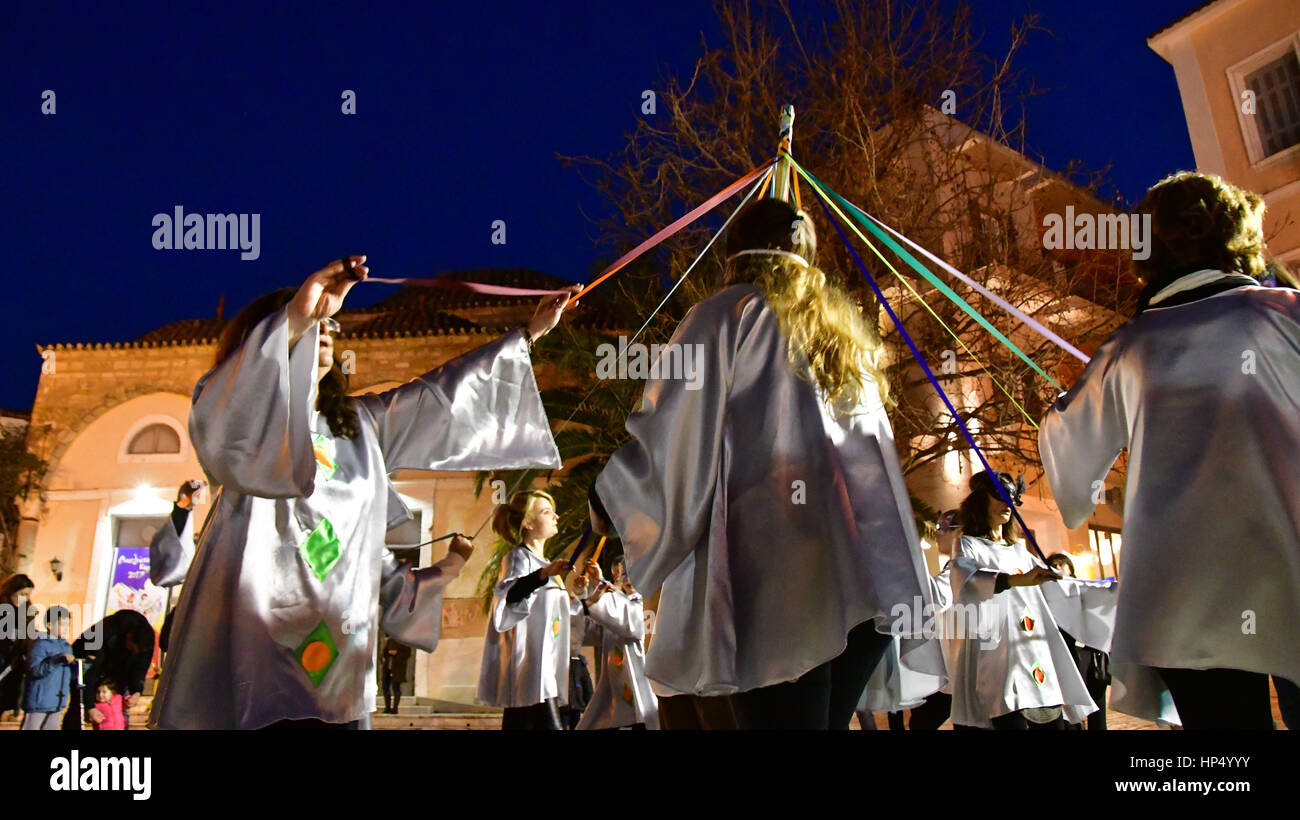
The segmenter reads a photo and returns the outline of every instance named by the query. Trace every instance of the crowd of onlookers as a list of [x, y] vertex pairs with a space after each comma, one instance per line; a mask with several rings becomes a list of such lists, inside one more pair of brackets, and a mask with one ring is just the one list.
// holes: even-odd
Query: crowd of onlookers
[[0, 716], [21, 713], [23, 730], [82, 729], [84, 725], [96, 730], [119, 730], [128, 728], [131, 706], [142, 691], [155, 647], [155, 631], [144, 616], [128, 609], [113, 613], [89, 628], [73, 642], [69, 642], [71, 615], [65, 607], [50, 606], [39, 616], [29, 603], [34, 584], [25, 574], [13, 574], [0, 581], [0, 669]]

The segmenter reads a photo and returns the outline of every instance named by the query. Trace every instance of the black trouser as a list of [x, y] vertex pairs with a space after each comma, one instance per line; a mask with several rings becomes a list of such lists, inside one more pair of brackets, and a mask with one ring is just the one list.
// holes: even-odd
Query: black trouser
[[264, 730], [357, 730], [361, 727], [358, 720], [345, 723], [330, 723], [317, 719], [284, 719], [260, 728]]
[[797, 680], [735, 694], [729, 696], [739, 729], [825, 729], [846, 730], [869, 678], [893, 639], [890, 635], [877, 632], [873, 620], [860, 624], [848, 633], [846, 648], [839, 656], [807, 672]]
[[924, 703], [912, 709], [907, 729], [927, 731], [937, 730], [951, 715], [952, 696], [941, 692], [936, 692], [925, 699]]
[[[992, 730], [1000, 731], [1007, 730], [1065, 730], [1068, 725], [1063, 715], [1048, 723], [1037, 723], [1027, 720], [1022, 711], [1015, 711], [991, 718]], [[985, 730], [982, 727], [977, 727], [954, 724], [954, 730], [973, 731]]]
[[1085, 685], [1090, 696], [1099, 708], [1086, 718], [1087, 730], [1092, 731], [1107, 730], [1106, 716], [1107, 710], [1106, 699], [1107, 681], [1098, 679], [1093, 673], [1094, 669], [1089, 669], [1089, 674], [1085, 676]]
[[395, 712], [400, 705], [401, 691], [401, 681], [395, 679], [391, 671], [385, 668], [382, 672], [382, 683], [384, 698], [386, 712]]
[[1235, 669], [1183, 669], [1161, 668], [1159, 671], [1172, 696], [1184, 729], [1274, 729], [1267, 675]]
[[702, 697], [691, 695], [677, 695], [658, 698], [658, 707], [661, 730], [729, 730], [737, 728], [730, 700], [726, 697]]
[[563, 730], [556, 699], [550, 699], [544, 702], [525, 707], [508, 707], [503, 710], [502, 730]]

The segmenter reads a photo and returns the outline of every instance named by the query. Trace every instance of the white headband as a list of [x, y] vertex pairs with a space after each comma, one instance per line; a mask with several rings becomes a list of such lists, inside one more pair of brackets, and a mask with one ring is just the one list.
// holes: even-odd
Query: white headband
[[750, 249], [737, 252], [728, 257], [726, 261], [729, 262], [736, 257], [746, 255], [769, 255], [786, 257], [791, 259], [804, 268], [810, 267], [809, 263], [801, 256], [795, 253], [787, 251], [775, 249]]

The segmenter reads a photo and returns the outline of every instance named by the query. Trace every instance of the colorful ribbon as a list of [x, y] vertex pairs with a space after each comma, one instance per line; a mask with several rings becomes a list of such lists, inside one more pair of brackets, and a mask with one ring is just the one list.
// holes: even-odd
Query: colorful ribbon
[[956, 278], [976, 290], [996, 305], [1017, 318], [1048, 340], [1085, 363], [1089, 362], [1090, 358], [1058, 335], [996, 294], [875, 217], [863, 212], [866, 217], [872, 220]]
[[[967, 426], [943, 389], [918, 348], [889, 304], [876, 280], [870, 273], [847, 235], [832, 214], [821, 186], [800, 169], [808, 181], [832, 225], [836, 230], [862, 274], [895, 325], [902, 339], [936, 391], [986, 471], [993, 475], [995, 472], [976, 443]], [[1027, 541], [1045, 565], [1046, 558], [1038, 546], [1034, 537], [1017, 510], [1009, 494], [1000, 481], [994, 481], [999, 497], [1008, 507], [1023, 531]]]
[[589, 522], [577, 546], [571, 556], [568, 565], [568, 571], [573, 571], [577, 559], [582, 552], [588, 539], [593, 532]]
[[[855, 214], [854, 219], [878, 237], [896, 254], [997, 339], [1061, 392], [1066, 392], [1056, 381], [959, 295], [923, 266], [902, 247], [868, 220]], [[810, 184], [828, 197], [859, 213], [863, 212], [825, 185], [791, 158], [791, 163]], [[849, 225], [849, 220], [839, 208], [835, 206], [845, 223]], [[859, 236], [875, 251], [873, 246], [859, 232]]]
[[555, 295], [572, 292], [567, 289], [537, 289], [503, 286], [449, 279], [441, 277], [427, 278], [392, 278], [368, 277], [362, 281], [389, 284], [396, 284], [410, 286], [466, 290], [487, 295], [514, 296], [538, 296]]
[[708, 212], [764, 173], [777, 161], [773, 159], [754, 169], [728, 186], [705, 202], [661, 230], [632, 249], [604, 271], [574, 296], [570, 304], [574, 304], [591, 290], [602, 283], [646, 251], [659, 244]]

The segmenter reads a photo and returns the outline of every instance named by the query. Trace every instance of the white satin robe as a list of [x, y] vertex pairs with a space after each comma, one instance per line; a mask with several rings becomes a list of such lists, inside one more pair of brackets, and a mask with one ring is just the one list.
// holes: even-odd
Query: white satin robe
[[170, 516], [158, 529], [151, 540], [149, 570], [151, 583], [162, 588], [174, 587], [183, 583], [193, 559], [195, 548], [193, 529], [194, 514], [192, 508], [180, 533], [178, 532]]
[[920, 639], [895, 637], [868, 682], [858, 703], [857, 711], [894, 712], [919, 706], [931, 695], [942, 690], [947, 693], [950, 683], [946, 670], [952, 668], [952, 641], [948, 636], [952, 628], [946, 626], [951, 616], [952, 595], [949, 577], [952, 562], [948, 562], [939, 575], [929, 580], [934, 608], [928, 613], [922, 612], [922, 628], [941, 644], [944, 655], [945, 674], [914, 670], [909, 662], [909, 650]]
[[577, 730], [612, 729], [641, 723], [651, 730], [659, 728], [657, 699], [645, 674], [645, 656], [643, 646], [645, 634], [645, 617], [642, 597], [638, 594], [629, 595], [619, 590], [607, 590], [595, 603], [588, 606], [588, 636], [597, 639], [602, 658], [600, 676], [595, 685], [592, 699], [585, 710]]
[[954, 617], [952, 683], [952, 723], [990, 729], [993, 718], [1026, 708], [1062, 706], [1066, 721], [1075, 724], [1097, 709], [1087, 690], [1072, 653], [1062, 637], [1050, 607], [1038, 586], [1012, 587], [994, 594], [997, 575], [1028, 572], [1033, 566], [1045, 566], [1021, 544], [1009, 545], [963, 534], [950, 570], [954, 606], [962, 609]]
[[1110, 708], [1144, 718], [1170, 720], [1169, 695], [1155, 668], [1234, 668], [1300, 680], [1300, 485], [1300, 292], [1288, 289], [1243, 286], [1178, 306], [1152, 307], [1120, 328], [1100, 347], [1078, 381], [1043, 418], [1038, 439], [1045, 473], [1066, 527], [1083, 526], [1094, 510], [1094, 482], [1103, 481], [1122, 448], [1129, 448], [1123, 531], [1123, 557], [1111, 665], [1114, 687]]
[[[691, 308], [669, 344], [701, 351], [697, 379], [652, 378], [646, 383], [641, 408], [626, 420], [633, 440], [613, 455], [595, 485], [623, 544], [630, 580], [646, 595], [662, 587], [654, 637], [647, 656], [648, 677], [678, 692], [703, 696], [725, 695], [789, 681], [840, 655], [850, 629], [878, 617], [880, 631], [889, 631], [892, 608], [931, 600], [928, 579], [889, 422], [873, 385], [869, 384], [862, 404], [846, 416], [833, 416], [815, 385], [806, 363], [792, 367], [776, 315], [753, 284], [725, 288]], [[942, 656], [935, 641], [921, 642], [911, 663], [922, 671], [943, 675]]]
[[198, 548], [176, 612], [167, 667], [150, 715], [151, 728], [254, 729], [282, 719], [312, 718], [334, 723], [364, 720], [374, 709], [377, 630], [430, 653], [438, 642], [443, 591], [464, 565], [455, 553], [411, 576], [383, 544], [393, 495], [387, 474], [398, 469], [455, 470], [558, 468], [561, 462], [538, 393], [523, 335], [516, 331], [450, 362], [419, 379], [379, 395], [355, 397], [360, 433], [352, 439], [335, 438], [315, 408], [318, 335], [314, 326], [289, 350], [287, 313], [283, 309], [257, 324], [242, 347], [196, 385], [189, 432], [200, 462], [213, 483], [223, 485], [219, 504]]
[[550, 562], [523, 545], [513, 548], [504, 558], [491, 613], [487, 625], [477, 692], [478, 699], [487, 705], [508, 708], [528, 707], [555, 698], [561, 707], [569, 702], [570, 635], [574, 620], [582, 615], [581, 604], [571, 599], [559, 576], [552, 576], [538, 589], [513, 604], [507, 604], [507, 593], [519, 579], [547, 566]]

